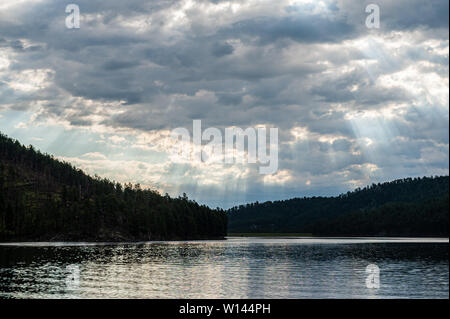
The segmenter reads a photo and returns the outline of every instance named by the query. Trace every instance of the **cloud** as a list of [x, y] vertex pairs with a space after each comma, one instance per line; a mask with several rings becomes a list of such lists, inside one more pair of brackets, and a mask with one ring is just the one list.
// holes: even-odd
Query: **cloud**
[[212, 45], [212, 54], [217, 57], [220, 57], [232, 54], [234, 51], [234, 47], [230, 44], [226, 42], [221, 42], [223, 43], [217, 42]]
[[[99, 1], [77, 0], [81, 13], [81, 29], [70, 30], [65, 27], [65, 4], [55, 0], [38, 1], [4, 2], [0, 7], [0, 119], [7, 134], [18, 134], [25, 122], [31, 136], [33, 128], [63, 128], [65, 132], [78, 132], [90, 137], [79, 141], [80, 149], [73, 148], [71, 154], [58, 154], [88, 169], [121, 180], [133, 180], [176, 194], [183, 191], [206, 203], [225, 205], [251, 200], [282, 198], [306, 194], [335, 194], [362, 184], [408, 176], [448, 173], [448, 47], [448, 1], [379, 1], [381, 29], [367, 29], [365, 7], [370, 1], [355, 2], [346, 0], [312, 1], [208, 1], [204, 0], [124, 1], [112, 0], [106, 5]], [[191, 131], [193, 119], [201, 119], [204, 128], [238, 126], [244, 128], [262, 125], [280, 128], [279, 172], [273, 176], [259, 176], [256, 167], [212, 167], [166, 162], [169, 145], [166, 138], [171, 129], [182, 126]], [[15, 112], [30, 115], [27, 119], [14, 120]], [[86, 151], [88, 143], [102, 149]], [[119, 167], [131, 163], [124, 174]]]

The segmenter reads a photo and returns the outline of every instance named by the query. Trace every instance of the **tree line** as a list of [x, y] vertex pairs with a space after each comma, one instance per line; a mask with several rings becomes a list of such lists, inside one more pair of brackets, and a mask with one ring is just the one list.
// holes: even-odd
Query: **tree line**
[[91, 177], [69, 163], [57, 160], [53, 156], [42, 153], [31, 146], [26, 147], [19, 142], [0, 133], [0, 241], [17, 240], [161, 240], [180, 239], [223, 238], [227, 232], [227, 213], [219, 208], [214, 210], [189, 199], [184, 195], [175, 199], [167, 195], [163, 196], [154, 190], [144, 189], [138, 184], [121, 184], [97, 176]]
[[406, 178], [384, 183], [375, 184], [333, 197], [308, 197], [279, 201], [247, 204], [229, 209], [229, 231], [233, 233], [311, 233], [315, 235], [352, 236], [374, 236], [378, 235], [395, 236], [448, 236], [448, 220], [449, 208], [448, 204], [449, 184], [449, 176], [434, 176], [436, 177]]

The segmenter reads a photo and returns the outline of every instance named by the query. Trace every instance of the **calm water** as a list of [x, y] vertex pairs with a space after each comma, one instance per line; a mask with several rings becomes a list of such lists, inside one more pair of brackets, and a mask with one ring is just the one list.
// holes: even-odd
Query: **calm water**
[[[230, 238], [225, 241], [163, 242], [122, 244], [56, 243], [0, 244], [0, 297], [7, 298], [448, 298], [449, 270], [448, 239], [310, 239]], [[368, 275], [365, 271], [368, 264], [376, 264], [380, 270], [380, 289], [368, 289], [365, 282]]]

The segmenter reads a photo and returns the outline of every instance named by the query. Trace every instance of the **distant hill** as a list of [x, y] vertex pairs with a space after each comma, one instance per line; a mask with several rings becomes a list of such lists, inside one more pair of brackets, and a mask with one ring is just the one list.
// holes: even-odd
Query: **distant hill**
[[296, 198], [288, 200], [262, 203], [254, 203], [232, 208], [228, 211], [229, 217], [229, 233], [310, 233], [314, 235], [331, 236], [448, 236], [449, 196], [449, 176], [436, 177], [408, 178], [380, 184], [375, 184], [335, 197], [326, 197]]
[[214, 210], [190, 200], [185, 196], [178, 198], [171, 198], [167, 195], [163, 196], [152, 190], [143, 190], [139, 185], [121, 184], [97, 177], [91, 177], [67, 163], [56, 160], [52, 156], [40, 153], [31, 146], [26, 147], [0, 133], [0, 241], [21, 240], [25, 241], [46, 240], [101, 241], [156, 240], [215, 238], [223, 238], [227, 232], [227, 216], [223, 210]]

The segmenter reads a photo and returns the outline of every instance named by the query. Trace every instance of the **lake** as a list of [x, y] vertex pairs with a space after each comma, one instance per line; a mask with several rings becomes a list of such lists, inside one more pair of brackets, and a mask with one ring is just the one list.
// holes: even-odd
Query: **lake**
[[[241, 238], [233, 237], [223, 241], [189, 241], [126, 243], [20, 243], [0, 244], [0, 298], [6, 298], [448, 298], [449, 270], [448, 239], [378, 238]], [[379, 277], [379, 287], [367, 288], [374, 279]], [[367, 265], [373, 265], [370, 271], [366, 272]]]

